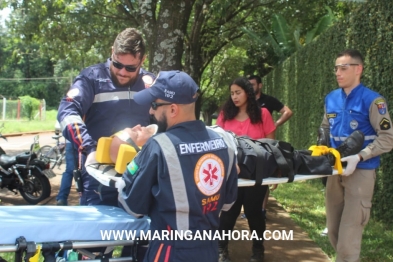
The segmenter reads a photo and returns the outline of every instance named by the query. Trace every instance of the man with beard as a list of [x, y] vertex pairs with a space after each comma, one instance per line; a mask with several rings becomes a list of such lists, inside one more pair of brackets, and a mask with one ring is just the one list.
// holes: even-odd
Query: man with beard
[[255, 92], [256, 98], [260, 107], [266, 108], [270, 113], [272, 116], [274, 110], [280, 114], [279, 120], [278, 118], [275, 122], [275, 126], [277, 127], [282, 125], [292, 117], [293, 113], [291, 109], [287, 106], [285, 105], [276, 98], [272, 96], [270, 96], [262, 92], [262, 86], [261, 77], [256, 75], [252, 75], [248, 77], [249, 80], [252, 85]]
[[139, 124], [146, 127], [150, 122], [149, 105], [139, 105], [132, 99], [136, 93], [150, 86], [154, 80], [154, 75], [141, 68], [145, 58], [145, 43], [140, 32], [133, 28], [127, 28], [118, 35], [113, 44], [110, 58], [104, 63], [97, 64], [84, 69], [75, 79], [67, 94], [60, 103], [57, 119], [61, 124], [63, 134], [79, 151], [79, 172], [74, 172], [74, 175], [80, 173], [83, 186], [79, 188], [81, 205], [106, 205], [117, 206], [117, 193], [115, 189], [103, 186], [94, 179], [85, 171], [84, 164], [86, 157], [96, 150], [97, 141], [101, 137], [109, 136], [127, 127]]
[[[150, 230], [154, 236], [150, 243], [144, 261], [218, 261], [218, 243], [217, 239], [197, 237], [205, 233], [214, 235], [219, 225], [219, 215], [222, 210], [228, 210], [236, 200], [237, 190], [237, 175], [235, 153], [234, 149], [228, 146], [220, 135], [211, 129], [207, 129], [204, 123], [195, 117], [195, 105], [198, 95], [198, 87], [192, 78], [184, 72], [176, 71], [161, 72], [152, 86], [134, 95], [134, 99], [138, 104], [150, 106], [150, 113], [156, 117], [159, 133], [150, 138], [138, 154], [127, 167], [126, 171], [122, 177], [124, 182], [124, 187], [119, 187], [119, 201], [123, 208], [136, 216], [147, 215], [151, 218]], [[184, 237], [172, 237], [175, 235]]]

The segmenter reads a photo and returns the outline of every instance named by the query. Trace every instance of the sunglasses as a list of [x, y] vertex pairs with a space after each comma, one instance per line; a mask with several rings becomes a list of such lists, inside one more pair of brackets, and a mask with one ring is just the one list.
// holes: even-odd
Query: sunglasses
[[111, 60], [114, 67], [120, 70], [124, 68], [128, 72], [136, 72], [140, 65], [142, 61], [136, 66], [126, 65], [123, 64], [114, 60], [115, 59], [110, 58], [110, 60]]
[[151, 102], [151, 107], [154, 111], [155, 109], [156, 111], [159, 106], [170, 105], [174, 103], [163, 103]]
[[336, 72], [340, 69], [341, 71], [345, 71], [351, 66], [357, 66], [360, 64], [341, 64], [334, 66], [334, 72]]

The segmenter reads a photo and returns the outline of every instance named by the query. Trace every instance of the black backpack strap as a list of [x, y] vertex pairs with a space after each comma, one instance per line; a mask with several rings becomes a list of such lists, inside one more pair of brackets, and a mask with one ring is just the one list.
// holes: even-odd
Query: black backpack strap
[[240, 137], [246, 142], [251, 146], [256, 154], [256, 161], [255, 180], [255, 185], [262, 185], [263, 179], [263, 163], [264, 163], [263, 159], [264, 155], [262, 153], [261, 148], [256, 145], [255, 141], [249, 138], [245, 137]]
[[293, 182], [294, 180], [294, 173], [292, 155], [293, 155], [292, 150], [293, 152], [292, 146], [288, 143], [281, 141], [270, 139], [260, 139], [259, 142], [261, 143], [270, 150], [270, 151], [274, 156], [277, 164], [283, 175], [288, 177], [288, 182]]

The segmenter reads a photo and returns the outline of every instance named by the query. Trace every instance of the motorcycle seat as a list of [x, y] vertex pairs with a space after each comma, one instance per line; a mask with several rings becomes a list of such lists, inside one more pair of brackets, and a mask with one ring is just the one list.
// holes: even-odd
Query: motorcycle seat
[[5, 166], [9, 166], [16, 163], [16, 156], [11, 156], [3, 154], [3, 155], [0, 156], [0, 165], [4, 167]]

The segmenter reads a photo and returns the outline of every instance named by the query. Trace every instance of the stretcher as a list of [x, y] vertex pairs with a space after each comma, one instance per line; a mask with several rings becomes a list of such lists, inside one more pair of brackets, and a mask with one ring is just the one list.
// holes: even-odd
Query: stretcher
[[[113, 164], [109, 155], [109, 151], [112, 141], [112, 137], [104, 137], [99, 139], [97, 147], [96, 156], [97, 164], [91, 165], [86, 167], [87, 172], [100, 182], [102, 184], [106, 186], [115, 187], [116, 181], [124, 172], [127, 164], [134, 158], [137, 153], [134, 147], [124, 144], [120, 145], [118, 152], [118, 160]], [[262, 180], [262, 185], [267, 185], [288, 183], [288, 177], [269, 177]], [[294, 178], [293, 182], [298, 181], [321, 178], [331, 175], [308, 175], [296, 174]], [[255, 180], [253, 180], [238, 178], [238, 187], [255, 186]], [[332, 175], [337, 175], [338, 171], [334, 169]]]
[[[333, 173], [330, 175], [309, 175], [295, 174], [293, 182], [297, 181], [301, 181], [313, 179], [321, 178], [333, 175], [338, 175], [338, 171], [333, 169]], [[288, 177], [269, 177], [263, 179], [262, 185], [266, 185], [281, 184], [288, 183]], [[252, 180], [239, 178], [238, 181], [238, 187], [254, 186], [255, 184], [255, 180]], [[345, 170], [345, 168], [342, 169]]]
[[[134, 218], [118, 207], [102, 206], [2, 206], [0, 209], [0, 253], [5, 252], [15, 252], [15, 261], [22, 261], [22, 257], [31, 256], [35, 253], [37, 249], [46, 250], [50, 249], [54, 251], [73, 249], [81, 250], [88, 253], [85, 248], [124, 246], [133, 246], [145, 244], [137, 239], [141, 231], [147, 232], [150, 226], [150, 220], [148, 217], [140, 218]], [[120, 236], [114, 232], [126, 232], [135, 232], [131, 240], [127, 240], [126, 235]], [[109, 261], [137, 261], [132, 257], [125, 258], [111, 259]]]
[[[115, 181], [114, 179], [120, 176], [120, 174], [116, 172], [114, 168], [108, 165], [93, 165], [86, 168], [89, 174], [96, 178], [103, 185], [115, 187]], [[320, 178], [338, 174], [337, 170], [333, 169], [333, 173], [330, 175], [309, 175], [295, 174], [293, 182]], [[288, 177], [269, 177], [262, 180], [262, 185], [268, 185], [288, 183]], [[238, 181], [238, 186], [240, 187], [255, 186], [255, 180], [239, 178]]]
[[[103, 240], [102, 232], [127, 231], [141, 232], [149, 229], [150, 221], [147, 217], [136, 219], [118, 207], [98, 206], [68, 206], [64, 207], [52, 206], [9, 206], [0, 208], [0, 252], [16, 252], [15, 262], [21, 262], [23, 256], [33, 256], [38, 247], [42, 250], [49, 249], [76, 249], [81, 252], [87, 252], [85, 248], [99, 247], [120, 246], [130, 245], [135, 246], [148, 244], [137, 239], [131, 240], [120, 239], [113, 234], [106, 234], [107, 239]], [[126, 169], [126, 164], [136, 156], [136, 149], [127, 145], [121, 145], [119, 150], [118, 159], [123, 160], [116, 163], [111, 162], [108, 154], [111, 141], [109, 137], [99, 140], [96, 157], [97, 163], [86, 167], [86, 170], [102, 184], [114, 187], [116, 182], [115, 177], [119, 178]], [[280, 184], [289, 182], [287, 177], [269, 177], [263, 179], [262, 185]], [[306, 175], [298, 174], [294, 176], [294, 181], [299, 181], [320, 178], [330, 175]], [[254, 186], [256, 180], [238, 179], [238, 187]], [[133, 261], [137, 254], [133, 251], [133, 256], [114, 259], [108, 261]], [[334, 170], [332, 175], [337, 175], [338, 171]], [[90, 260], [94, 262], [103, 260]]]

